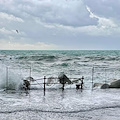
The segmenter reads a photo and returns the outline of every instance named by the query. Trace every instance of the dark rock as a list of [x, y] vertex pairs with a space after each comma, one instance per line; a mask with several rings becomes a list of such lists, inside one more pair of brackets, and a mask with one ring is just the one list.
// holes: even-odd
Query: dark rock
[[120, 80], [119, 80], [112, 82], [109, 87], [110, 88], [120, 88]]
[[101, 89], [104, 89], [109, 88], [109, 85], [107, 84], [103, 84], [101, 87]]

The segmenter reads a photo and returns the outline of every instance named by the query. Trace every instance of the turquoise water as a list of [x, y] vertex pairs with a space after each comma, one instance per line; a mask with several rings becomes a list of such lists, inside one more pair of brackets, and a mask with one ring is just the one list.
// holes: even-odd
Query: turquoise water
[[119, 79], [120, 75], [119, 76], [120, 68], [120, 51], [118, 50], [108, 50], [104, 51], [92, 50], [58, 50], [60, 51], [55, 50], [51, 51], [43, 50], [34, 51], [30, 50], [31, 51], [5, 50], [1, 50], [0, 53], [0, 63], [2, 74], [3, 77], [1, 81], [5, 81], [6, 77], [6, 67], [8, 67], [9, 71], [9, 77], [11, 80], [14, 76], [14, 79], [18, 78], [23, 79], [31, 75], [33, 78], [38, 79], [45, 76], [48, 78], [49, 77], [58, 77], [58, 75], [62, 72], [63, 72], [70, 78], [80, 78], [84, 76], [86, 83], [86, 87], [91, 87], [92, 74], [92, 70], [94, 66], [94, 82], [102, 82], [102, 83], [107, 81], [108, 83], [112, 80], [115, 79]]
[[[102, 89], [96, 88], [91, 91], [92, 83], [92, 78], [94, 83], [108, 83], [115, 79], [120, 79], [120, 51], [74, 51], [69, 51], [0, 51], [0, 102], [1, 106], [0, 113], [0, 120], [12, 120], [10, 119], [18, 120], [23, 120], [27, 119], [34, 120], [67, 120], [111, 120], [119, 120], [120, 114], [119, 116], [120, 110], [120, 99], [119, 92], [120, 94], [120, 89]], [[36, 87], [41, 89], [30, 90], [28, 95], [23, 91], [21, 91], [18, 87], [26, 77], [31, 76], [35, 79], [43, 78], [44, 76], [49, 77], [57, 77], [62, 71], [70, 78], [74, 78], [72, 77], [79, 78], [84, 76], [84, 83], [83, 90], [77, 90], [71, 88], [75, 88], [75, 84], [69, 85], [65, 85], [66, 90], [62, 91], [61, 89], [46, 89], [46, 93], [44, 97], [43, 87], [42, 85], [30, 86], [34, 88]], [[8, 79], [8, 83], [11, 88], [14, 88], [19, 91], [8, 91], [6, 92], [3, 90], [6, 86], [6, 79]], [[47, 88], [59, 88], [59, 85], [53, 84], [51, 85], [45, 87]], [[56, 80], [51, 82], [57, 82]]]

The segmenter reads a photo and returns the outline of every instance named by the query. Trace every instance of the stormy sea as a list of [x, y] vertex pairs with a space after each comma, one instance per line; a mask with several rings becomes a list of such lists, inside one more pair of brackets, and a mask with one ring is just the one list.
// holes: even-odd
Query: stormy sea
[[[113, 81], [120, 79], [120, 50], [58, 50], [48, 50], [28, 51], [20, 50], [22, 51], [14, 50], [1, 50], [0, 53], [0, 120], [62, 120], [119, 120], [120, 116], [120, 89], [111, 88], [105, 89], [101, 89], [100, 86], [102, 84], [109, 84]], [[72, 82], [72, 84], [64, 84], [64, 90], [61, 89], [62, 85], [59, 82], [58, 77], [61, 73], [66, 75]], [[30, 90], [26, 92], [26, 91], [22, 89], [23, 81], [29, 78], [32, 77], [34, 81], [31, 81]], [[83, 78], [83, 89], [76, 89], [76, 81]], [[44, 89], [44, 84], [45, 86], [45, 92]]]

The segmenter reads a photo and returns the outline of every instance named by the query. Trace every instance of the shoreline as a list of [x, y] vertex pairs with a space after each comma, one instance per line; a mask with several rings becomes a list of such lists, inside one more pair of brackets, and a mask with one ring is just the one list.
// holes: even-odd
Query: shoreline
[[119, 114], [120, 112], [120, 105], [119, 101], [120, 97], [119, 95], [120, 89], [105, 89], [107, 90], [100, 89], [92, 90], [94, 91], [89, 90], [77, 91], [74, 89], [68, 90], [68, 89], [63, 92], [60, 90], [47, 90], [46, 92], [46, 96], [43, 95], [43, 90], [31, 90], [29, 96], [24, 93], [6, 93], [0, 92], [0, 101], [1, 105], [0, 116], [0, 120], [12, 120], [10, 119], [19, 120], [28, 120], [26, 119], [35, 120], [46, 120], [44, 119], [51, 120], [101, 120], [118, 120], [120, 116]]

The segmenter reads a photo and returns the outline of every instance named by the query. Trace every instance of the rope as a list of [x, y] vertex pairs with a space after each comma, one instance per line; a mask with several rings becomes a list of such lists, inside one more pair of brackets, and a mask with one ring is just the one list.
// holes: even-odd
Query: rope
[[39, 85], [43, 88], [41, 85], [41, 84], [38, 83], [37, 80], [35, 80], [37, 83]]

